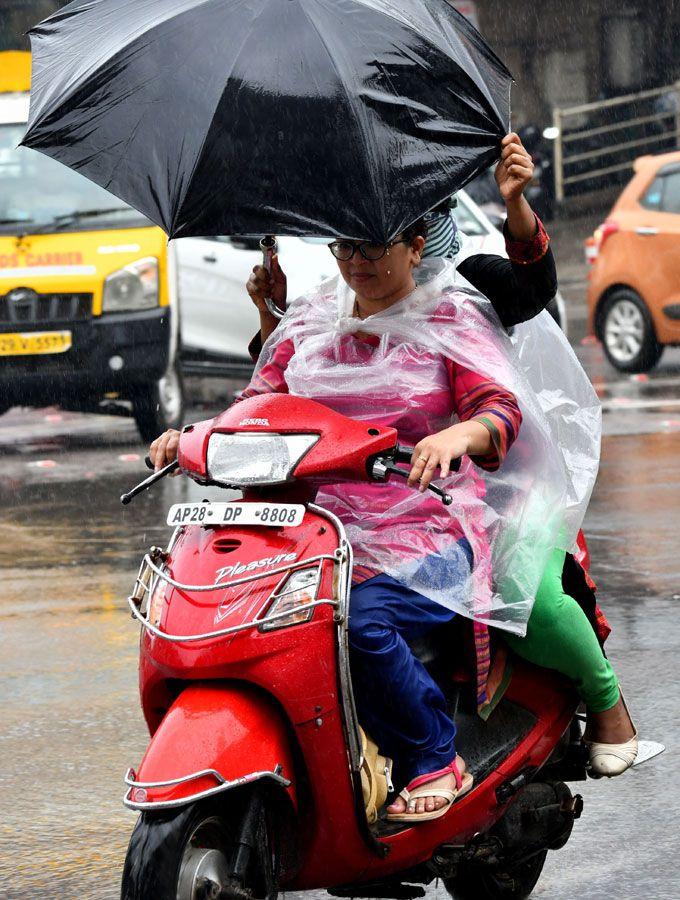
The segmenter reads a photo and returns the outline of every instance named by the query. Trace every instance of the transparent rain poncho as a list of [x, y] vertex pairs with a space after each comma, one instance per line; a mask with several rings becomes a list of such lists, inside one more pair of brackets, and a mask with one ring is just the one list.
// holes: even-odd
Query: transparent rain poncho
[[[323, 487], [316, 500], [343, 520], [358, 564], [386, 574], [457, 613], [523, 635], [537, 589], [549, 556], [555, 546], [569, 551], [573, 546], [595, 482], [599, 459], [601, 413], [599, 401], [563, 334], [547, 312], [507, 333], [501, 326], [491, 304], [457, 273], [456, 265], [439, 259], [425, 261], [418, 270], [418, 286], [411, 294], [387, 310], [362, 320], [352, 316], [355, 295], [338, 275], [293, 303], [262, 351], [257, 371], [272, 360], [276, 348], [285, 340], [293, 341], [294, 352], [284, 373], [291, 394], [311, 398], [355, 419], [396, 427], [401, 443], [409, 446], [455, 422], [446, 358], [514, 393], [523, 417], [520, 432], [498, 471], [485, 472], [466, 456], [458, 472], [436, 482], [454, 497], [449, 508], [428, 491], [422, 494], [393, 477], [387, 484], [344, 483]], [[474, 562], [471, 574], [459, 541], [464, 536], [472, 547]], [[377, 337], [377, 347], [355, 337], [357, 332]]]

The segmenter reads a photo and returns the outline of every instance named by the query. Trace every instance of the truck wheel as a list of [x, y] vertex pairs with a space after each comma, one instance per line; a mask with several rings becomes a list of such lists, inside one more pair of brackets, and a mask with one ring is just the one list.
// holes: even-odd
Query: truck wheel
[[454, 900], [524, 900], [530, 896], [540, 877], [548, 851], [546, 850], [535, 855], [525, 862], [506, 871], [489, 870], [478, 866], [462, 866], [455, 877], [444, 880], [445, 887]]
[[200, 900], [223, 896], [222, 890], [229, 887], [229, 896], [275, 899], [278, 892], [277, 861], [272, 851], [276, 838], [272, 827], [274, 819], [265, 811], [257, 835], [258, 841], [257, 856], [248, 866], [245, 883], [230, 884], [229, 876], [239, 828], [244, 812], [241, 802], [229, 807], [229, 801], [222, 796], [221, 800], [204, 801], [164, 813], [142, 812], [131, 837], [122, 878], [121, 900]]
[[136, 386], [131, 394], [133, 414], [140, 436], [145, 443], [151, 442], [167, 429], [181, 427], [184, 413], [184, 386], [178, 363], [176, 360], [168, 369], [164, 376], [157, 381], [148, 384]]
[[633, 290], [623, 288], [616, 291], [605, 300], [600, 317], [600, 330], [604, 351], [610, 363], [620, 371], [631, 373], [645, 372], [654, 367], [661, 357], [664, 348], [657, 340], [650, 314], [643, 300]]

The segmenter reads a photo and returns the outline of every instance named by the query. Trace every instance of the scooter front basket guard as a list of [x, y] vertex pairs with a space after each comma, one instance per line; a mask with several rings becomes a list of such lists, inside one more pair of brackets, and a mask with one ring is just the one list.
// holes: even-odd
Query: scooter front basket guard
[[[187, 592], [209, 592], [237, 586], [274, 575], [281, 574], [282, 578], [271, 596], [277, 596], [282, 584], [292, 571], [309, 567], [313, 563], [321, 564], [325, 559], [337, 564], [347, 562], [342, 549], [338, 549], [334, 555], [324, 554], [306, 558], [295, 563], [227, 582], [223, 581], [207, 585], [191, 585], [178, 582], [156, 565], [152, 557], [153, 552], [144, 556], [133, 590], [128, 602], [133, 617], [137, 619], [147, 631], [164, 640], [175, 643], [196, 642], [212, 639], [247, 630], [262, 625], [264, 621], [271, 623], [290, 616], [290, 612], [286, 611], [255, 619], [236, 625], [210, 632], [190, 635], [177, 635], [162, 631], [148, 620], [149, 601], [159, 579], [177, 589]], [[322, 598], [296, 607], [296, 612], [302, 612], [326, 605], [333, 606], [337, 611], [341, 604], [336, 600]], [[335, 613], [336, 622], [342, 621], [342, 613]], [[146, 598], [146, 612], [141, 611]], [[149, 572], [156, 576], [151, 579]]]
[[[332, 513], [314, 504], [309, 504], [307, 509], [328, 520], [337, 531], [340, 544], [333, 555], [325, 554], [281, 567], [274, 571], [282, 577], [275, 594], [292, 570], [308, 566], [316, 560], [320, 567], [327, 558], [337, 567], [335, 600], [316, 600], [311, 606], [332, 605], [336, 608], [334, 616], [338, 637], [340, 692], [346, 737], [352, 769], [358, 773], [362, 764], [362, 752], [350, 671], [347, 623], [353, 564], [353, 553], [341, 521]], [[140, 621], [146, 630], [167, 641], [194, 641], [211, 639], [236, 630], [258, 627], [262, 620], [254, 620], [236, 627], [203, 635], [177, 636], [158, 631], [148, 619], [148, 603], [159, 577], [181, 589], [204, 591], [224, 589], [225, 582], [209, 585], [181, 585], [154, 563], [164, 561], [165, 554], [153, 551], [142, 562], [132, 595], [128, 600], [133, 617]], [[189, 781], [197, 780], [200, 774], [209, 768], [215, 774], [209, 775], [216, 783], [208, 789], [211, 793], [217, 793], [258, 778], [277, 779], [284, 777], [277, 772], [281, 761], [273, 759], [266, 768], [228, 780], [206, 760], [207, 766], [197, 766], [195, 773], [183, 777]], [[159, 808], [157, 800], [148, 807], [133, 799], [133, 790], [147, 790], [130, 769], [126, 781], [128, 788], [124, 804], [131, 809]], [[270, 577], [274, 573], [270, 570], [266, 573], [253, 573], [245, 578], [229, 581], [229, 585], [241, 584], [263, 577]], [[179, 533], [178, 528], [171, 538], [166, 554], [171, 552]], [[195, 794], [205, 796], [201, 790]], [[188, 801], [182, 799], [177, 805]]]

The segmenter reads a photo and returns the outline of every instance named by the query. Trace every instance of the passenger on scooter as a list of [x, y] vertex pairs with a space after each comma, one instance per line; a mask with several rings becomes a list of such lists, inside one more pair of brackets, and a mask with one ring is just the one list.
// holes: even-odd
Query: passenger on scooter
[[[514, 652], [536, 664], [557, 670], [574, 681], [588, 710], [587, 739], [589, 743], [591, 769], [596, 774], [611, 777], [622, 773], [634, 763], [637, 752], [637, 734], [624, 703], [615, 674], [600, 646], [609, 630], [603, 617], [594, 615], [595, 602], [582, 571], [572, 555], [556, 549], [540, 584], [525, 639], [506, 633], [505, 637]], [[503, 325], [508, 328], [535, 316], [552, 300], [557, 290], [557, 275], [548, 236], [523, 195], [532, 178], [533, 164], [519, 137], [512, 132], [503, 139], [502, 157], [496, 169], [496, 180], [507, 209], [507, 219], [504, 231], [508, 260], [492, 254], [461, 254], [463, 242], [450, 211], [444, 208], [428, 218], [429, 235], [422, 257], [439, 256], [455, 260], [460, 274], [490, 300]], [[275, 257], [271, 275], [261, 266], [255, 267], [247, 285], [248, 291], [260, 314], [261, 330], [250, 344], [251, 355], [257, 360], [263, 342], [273, 331], [278, 321], [267, 309], [265, 299], [270, 296], [283, 307], [286, 301], [286, 279]], [[580, 604], [563, 589], [564, 580], [573, 581], [589, 604], [592, 622], [597, 628], [597, 635]]]
[[[389, 575], [357, 566], [356, 576], [364, 581], [353, 591], [350, 634], [355, 666], [363, 690], [358, 693], [363, 719], [383, 750], [399, 757], [411, 781], [389, 812], [394, 819], [420, 821], [443, 814], [459, 793], [468, 790], [472, 782], [462, 763], [457, 767], [453, 747], [454, 727], [445, 712], [442, 692], [409, 650], [405, 640], [423, 633], [451, 617], [451, 612]], [[462, 421], [417, 441], [410, 481], [424, 490], [438, 467], [445, 478], [452, 460], [468, 453], [485, 468], [497, 469], [517, 434], [521, 417], [514, 394], [460, 365], [447, 366], [451, 406]], [[373, 317], [414, 294], [413, 270], [419, 265], [426, 234], [426, 224], [419, 222], [387, 247], [345, 241], [335, 242], [332, 248], [345, 282], [355, 291], [354, 318]], [[286, 370], [299, 347], [292, 340], [280, 339], [268, 364], [258, 372], [243, 396], [275, 390], [287, 391]], [[480, 560], [475, 559], [465, 531], [457, 531], [457, 554], [445, 567], [447, 590], [456, 592], [456, 580], [465, 581]], [[152, 445], [151, 454], [157, 467], [176, 455], [176, 433], [167, 433]], [[370, 354], [376, 342], [358, 332], [356, 346], [350, 341], [349, 354]], [[424, 554], [421, 562], [427, 578], [440, 579], [432, 554]], [[418, 398], [424, 405], [442, 398], [432, 394]], [[408, 430], [407, 409], [400, 420], [400, 432]], [[411, 422], [411, 432], [423, 431], [421, 419], [416, 429]], [[364, 691], [369, 675], [374, 687]], [[342, 505], [342, 492], [335, 498]]]

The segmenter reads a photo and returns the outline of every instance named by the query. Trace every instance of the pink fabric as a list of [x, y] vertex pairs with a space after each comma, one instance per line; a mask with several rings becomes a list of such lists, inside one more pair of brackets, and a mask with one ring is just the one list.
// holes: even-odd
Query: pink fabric
[[[414, 444], [424, 437], [448, 427], [455, 413], [465, 420], [482, 417], [494, 423], [492, 433], [503, 433], [498, 441], [494, 435], [494, 449], [485, 457], [473, 459], [476, 464], [491, 471], [497, 469], [518, 433], [522, 417], [513, 394], [448, 358], [412, 345], [400, 344], [398, 361], [402, 376], [411, 369], [427, 368], [429, 376], [427, 394], [406, 397], [397, 387], [393, 396], [381, 396], [379, 405], [372, 400], [362, 416], [376, 424], [395, 427], [403, 444]], [[414, 490], [402, 482], [394, 480], [386, 484], [360, 483], [356, 482], [325, 486], [317, 500], [349, 527], [348, 536], [352, 542], [351, 524], [358, 521], [369, 526], [372, 544], [391, 550], [399, 559], [416, 561], [441, 554], [443, 534], [451, 545], [464, 536], [469, 541], [475, 558], [474, 576], [477, 586], [477, 603], [482, 607], [490, 595], [492, 582], [489, 551], [480, 504], [465, 516], [465, 529], [434, 495], [425, 495], [415, 509], [411, 503], [400, 513], [400, 505], [412, 498]], [[270, 361], [256, 373], [240, 399], [271, 392], [287, 393], [286, 370], [295, 352], [294, 341], [289, 339], [277, 346]], [[341, 340], [339, 364], [367, 365], [380, 340], [373, 335], [346, 334]], [[382, 568], [363, 541], [363, 553], [358, 551], [353, 580], [358, 583], [377, 574]], [[353, 394], [313, 397], [341, 413], [356, 419], [358, 398]], [[485, 486], [469, 459], [464, 459], [460, 475], [479, 499], [485, 496]]]
[[419, 776], [414, 779], [407, 785], [406, 790], [410, 793], [422, 786], [432, 782], [446, 775], [450, 774], [454, 775], [457, 790], [460, 790], [462, 786], [462, 778], [458, 768], [456, 758], [449, 765], [437, 771]]

